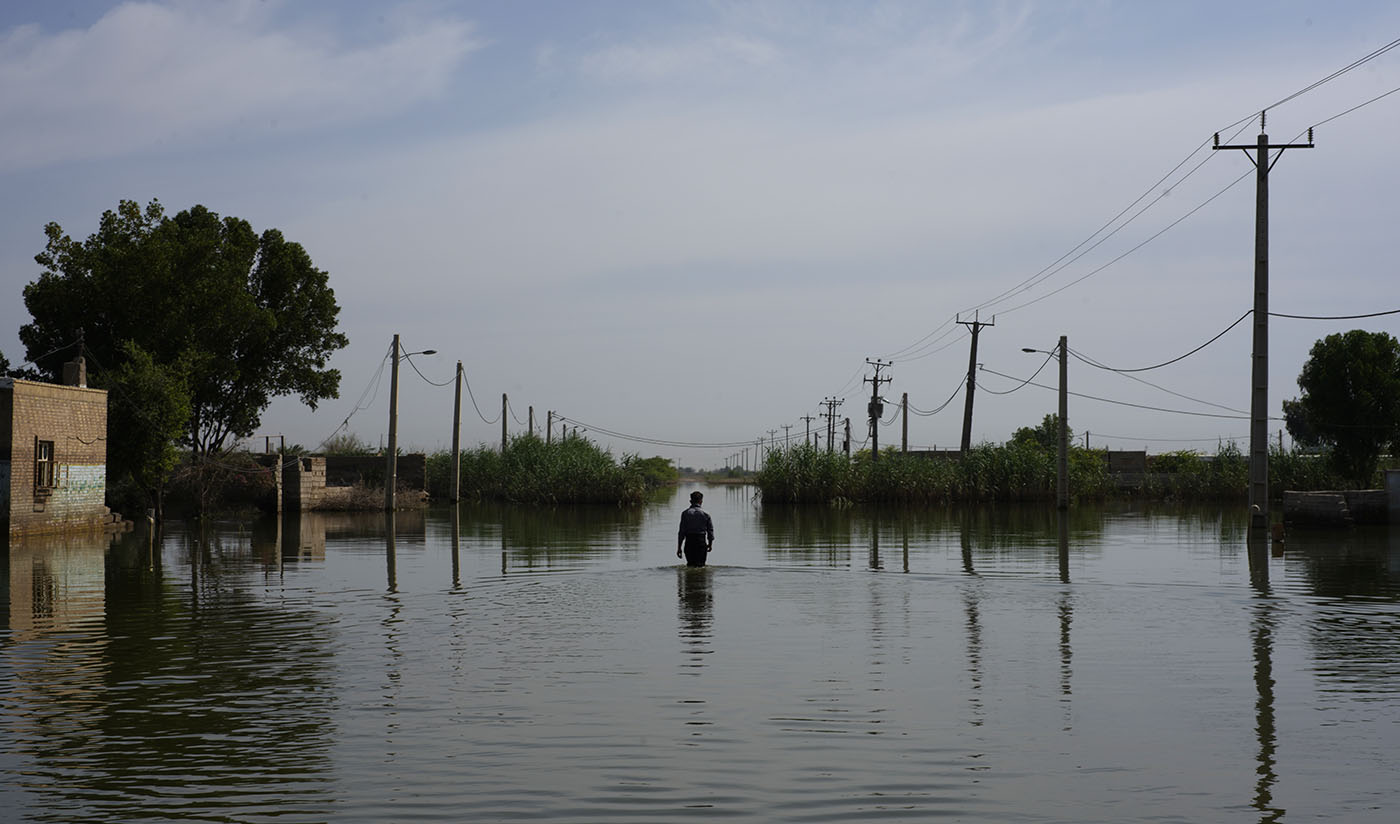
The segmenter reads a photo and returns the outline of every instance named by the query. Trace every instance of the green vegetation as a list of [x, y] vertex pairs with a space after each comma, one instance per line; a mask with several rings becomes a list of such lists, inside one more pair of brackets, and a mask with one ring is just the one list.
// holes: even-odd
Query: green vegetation
[[178, 382], [190, 411], [180, 442], [203, 457], [219, 454], [229, 440], [249, 436], [273, 397], [295, 395], [314, 410], [320, 400], [337, 397], [340, 372], [325, 367], [329, 356], [348, 342], [336, 329], [338, 309], [326, 272], [316, 269], [306, 251], [273, 228], [258, 234], [243, 219], [222, 217], [200, 205], [169, 218], [157, 200], [144, 207], [124, 199], [116, 210], [103, 213], [97, 231], [82, 242], [72, 240], [56, 222], [46, 225], [47, 247], [34, 258], [44, 271], [24, 289], [24, 302], [33, 320], [18, 333], [41, 379], [58, 380], [64, 363], [80, 353], [74, 341], [80, 336], [95, 383], [112, 380], [102, 373], [123, 368], [138, 350], [147, 354], [166, 380]]
[[[972, 448], [964, 460], [955, 453], [932, 455], [884, 450], [876, 463], [864, 452], [849, 460], [839, 453], [828, 453], [805, 446], [771, 452], [756, 479], [765, 503], [877, 503], [1018, 502], [1054, 500], [1057, 478], [1055, 450], [1042, 447], [1029, 437], [999, 445], [985, 443]], [[1112, 497], [1142, 497], [1158, 500], [1198, 501], [1243, 499], [1247, 496], [1248, 459], [1234, 443], [1226, 443], [1214, 457], [1187, 450], [1148, 457], [1146, 474], [1115, 477], [1109, 474], [1106, 451], [1071, 447], [1068, 454], [1070, 494], [1076, 500], [1099, 500]], [[1285, 489], [1296, 490], [1339, 488], [1340, 482], [1323, 458], [1294, 451], [1273, 450], [1270, 457], [1271, 492], [1279, 497]]]
[[[483, 445], [461, 453], [460, 491], [463, 498], [468, 499], [540, 504], [574, 503], [635, 505], [643, 502], [651, 489], [676, 481], [676, 470], [667, 458], [640, 459], [629, 454], [620, 461], [585, 437], [571, 436], [547, 444], [538, 436], [525, 435], [512, 438], [503, 452]], [[446, 499], [450, 494], [452, 457], [449, 450], [428, 456], [428, 493], [435, 498]]]
[[1330, 335], [1315, 343], [1297, 381], [1303, 395], [1296, 401], [1285, 402], [1285, 417], [1289, 432], [1300, 445], [1326, 447], [1331, 469], [1354, 485], [1366, 486], [1373, 480], [1381, 453], [1400, 444], [1400, 342], [1385, 332], [1352, 331]]

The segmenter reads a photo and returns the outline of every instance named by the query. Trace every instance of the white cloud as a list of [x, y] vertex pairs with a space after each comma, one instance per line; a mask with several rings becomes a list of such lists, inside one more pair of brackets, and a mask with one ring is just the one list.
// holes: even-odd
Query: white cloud
[[365, 45], [347, 46], [311, 29], [274, 28], [255, 5], [122, 3], [88, 28], [49, 33], [29, 24], [0, 35], [0, 144], [6, 147], [0, 170], [40, 166], [52, 162], [111, 157], [156, 146], [177, 147], [193, 139], [218, 135], [248, 137], [383, 117], [441, 93], [461, 59], [478, 46], [471, 24], [449, 20], [400, 25], [388, 39]]

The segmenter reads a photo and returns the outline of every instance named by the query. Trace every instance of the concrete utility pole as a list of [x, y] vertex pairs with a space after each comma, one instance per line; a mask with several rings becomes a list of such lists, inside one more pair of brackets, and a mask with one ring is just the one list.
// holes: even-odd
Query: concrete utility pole
[[[1213, 149], [1241, 149], [1256, 167], [1256, 221], [1253, 323], [1254, 327], [1251, 378], [1251, 414], [1249, 503], [1251, 515], [1251, 528], [1267, 528], [1269, 524], [1267, 415], [1268, 411], [1268, 180], [1269, 172], [1284, 150], [1292, 148], [1313, 148], [1312, 129], [1308, 129], [1308, 142], [1304, 144], [1270, 144], [1265, 129], [1265, 113], [1261, 113], [1261, 131], [1255, 144], [1220, 145], [1217, 132]], [[1272, 150], [1279, 150], [1271, 162], [1267, 153]]]
[[391, 387], [389, 405], [389, 419], [385, 490], [385, 511], [395, 510], [396, 478], [397, 425], [398, 376], [400, 336], [394, 333], [391, 352]]
[[968, 322], [957, 319], [957, 323], [969, 327], [971, 334], [970, 358], [966, 382], [965, 407], [961, 446], [962, 455], [966, 455], [970, 449], [974, 395], [976, 382], [976, 372], [978, 339], [981, 328], [995, 325], [995, 316], [991, 322], [985, 323], [979, 321], [978, 316], [974, 313], [974, 321]]
[[782, 426], [785, 434], [784, 449], [790, 448], [791, 444], [790, 434], [791, 424], [786, 424]]
[[804, 415], [800, 419], [804, 420], [806, 427], [806, 444], [809, 448], [812, 444], [812, 441], [810, 424], [815, 418], [814, 416]]
[[534, 432], [535, 418], [534, 416], [533, 405], [528, 406], [528, 427], [527, 431], [530, 437], [534, 437]]
[[461, 409], [461, 392], [463, 377], [463, 368], [460, 359], [456, 365], [452, 446], [450, 498], [453, 503], [460, 501], [460, 431]]
[[546, 439], [546, 445], [551, 444], [552, 440], [553, 411], [549, 410], [547, 413]]
[[395, 501], [397, 480], [396, 473], [397, 444], [398, 365], [400, 359], [419, 354], [426, 355], [436, 354], [436, 350], [431, 349], [400, 355], [400, 335], [394, 334], [392, 344], [391, 387], [389, 405], [389, 428], [386, 464], [385, 511], [395, 510]]
[[1057, 470], [1057, 507], [1061, 510], [1067, 509], [1069, 504], [1068, 471], [1067, 377], [1067, 335], [1059, 338], [1058, 350], [1059, 354], [1059, 424]]
[[849, 460], [850, 456], [851, 438], [850, 429], [851, 431], [851, 422], [849, 417], [844, 419], [845, 434], [844, 447], [845, 457]]
[[844, 403], [844, 399], [826, 398], [822, 403], [827, 406], [827, 412], [822, 414], [827, 420], [827, 434], [828, 452], [834, 452], [836, 414], [835, 410]]
[[508, 398], [505, 392], [502, 396], [501, 417], [501, 426], [502, 430], [501, 437], [501, 450], [504, 455], [507, 448], [508, 439], [507, 432], [508, 404]]
[[873, 366], [875, 370], [874, 378], [863, 378], [863, 382], [872, 383], [872, 393], [868, 408], [868, 414], [870, 421], [870, 431], [872, 442], [872, 462], [877, 461], [879, 453], [878, 438], [878, 428], [883, 412], [883, 402], [879, 395], [879, 384], [891, 382], [891, 378], [880, 376], [880, 370], [885, 367], [892, 366], [892, 362], [885, 362], [878, 359], [872, 361], [867, 358], [866, 363]]
[[902, 410], [902, 436], [901, 453], [908, 453], [908, 400], [907, 391], [902, 394], [901, 408]]

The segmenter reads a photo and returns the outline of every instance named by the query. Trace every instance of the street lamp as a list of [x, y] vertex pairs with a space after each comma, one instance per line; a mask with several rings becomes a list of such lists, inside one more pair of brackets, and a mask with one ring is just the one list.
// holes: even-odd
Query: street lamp
[[1068, 461], [1067, 388], [1067, 336], [1062, 335], [1055, 350], [1049, 351], [1023, 347], [1022, 352], [1052, 355], [1059, 354], [1059, 404], [1058, 415], [1059, 421], [1057, 467], [1057, 507], [1062, 510], [1068, 508]]
[[436, 354], [436, 350], [425, 350], [418, 352], [400, 354], [399, 334], [394, 334], [392, 346], [391, 389], [389, 404], [389, 427], [385, 485], [385, 511], [395, 510], [395, 501], [397, 481], [396, 474], [398, 378], [398, 369], [399, 361], [418, 354], [429, 355]]

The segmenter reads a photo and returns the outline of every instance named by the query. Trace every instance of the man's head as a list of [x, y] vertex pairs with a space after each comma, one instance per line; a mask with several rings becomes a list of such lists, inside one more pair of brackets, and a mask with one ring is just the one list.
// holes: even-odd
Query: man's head
[[702, 503], [703, 499], [703, 494], [698, 491], [693, 491], [690, 496], [690, 503], [693, 505], [698, 505]]

